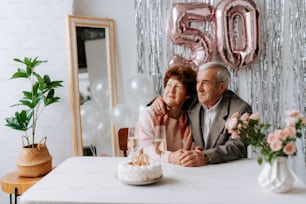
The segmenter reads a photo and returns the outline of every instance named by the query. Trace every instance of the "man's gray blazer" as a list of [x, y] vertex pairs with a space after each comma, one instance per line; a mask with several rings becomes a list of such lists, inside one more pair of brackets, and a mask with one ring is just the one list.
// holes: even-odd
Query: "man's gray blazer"
[[217, 107], [216, 115], [209, 132], [206, 143], [203, 141], [202, 132], [204, 118], [202, 118], [204, 109], [201, 103], [199, 103], [197, 98], [197, 96], [189, 106], [187, 110], [190, 124], [195, 145], [203, 147], [204, 151], [202, 152], [207, 155], [209, 159], [209, 163], [219, 163], [247, 157], [247, 144], [242, 142], [240, 139], [231, 139], [225, 127], [225, 122], [233, 113], [238, 112], [242, 114], [246, 112], [252, 113], [252, 107], [244, 101], [234, 93], [229, 90], [224, 92], [222, 99]]

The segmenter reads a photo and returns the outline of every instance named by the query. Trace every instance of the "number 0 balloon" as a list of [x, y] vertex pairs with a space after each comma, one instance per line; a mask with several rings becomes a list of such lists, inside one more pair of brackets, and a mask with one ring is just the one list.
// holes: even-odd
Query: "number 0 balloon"
[[255, 3], [251, 0], [225, 0], [219, 2], [216, 9], [216, 26], [217, 44], [219, 53], [225, 64], [231, 67], [233, 67], [239, 70], [243, 66], [251, 64], [254, 60], [260, 54], [259, 41], [259, 31], [260, 27], [259, 22], [259, 12], [258, 8]]

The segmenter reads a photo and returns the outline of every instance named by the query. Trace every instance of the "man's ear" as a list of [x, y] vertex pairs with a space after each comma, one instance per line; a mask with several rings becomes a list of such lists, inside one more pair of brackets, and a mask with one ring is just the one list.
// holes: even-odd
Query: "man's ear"
[[222, 93], [226, 90], [227, 86], [225, 83], [220, 83], [220, 88], [219, 86], [220, 90], [221, 92], [222, 90]]

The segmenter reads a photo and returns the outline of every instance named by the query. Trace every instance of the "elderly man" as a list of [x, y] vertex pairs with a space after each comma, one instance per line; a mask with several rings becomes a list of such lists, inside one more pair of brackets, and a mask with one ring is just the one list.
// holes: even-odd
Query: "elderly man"
[[[194, 141], [194, 148], [188, 151], [184, 150], [176, 153], [180, 154], [178, 163], [183, 166], [199, 166], [230, 161], [246, 157], [247, 155], [247, 145], [241, 139], [231, 139], [225, 127], [226, 120], [234, 113], [238, 112], [242, 114], [246, 112], [251, 113], [252, 109], [251, 106], [230, 90], [227, 89], [230, 82], [230, 73], [227, 68], [223, 64], [216, 62], [210, 62], [199, 67], [199, 70], [197, 74], [197, 95], [190, 104], [187, 111]], [[155, 113], [160, 114], [165, 114], [167, 110], [166, 110], [161, 97], [159, 97], [153, 102], [152, 106]]]

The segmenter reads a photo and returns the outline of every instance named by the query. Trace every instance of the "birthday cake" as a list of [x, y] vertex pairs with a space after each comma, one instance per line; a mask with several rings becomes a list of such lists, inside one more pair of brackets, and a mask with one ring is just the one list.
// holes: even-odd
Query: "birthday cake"
[[130, 161], [124, 161], [120, 163], [119, 163], [117, 171], [118, 179], [129, 182], [141, 182], [150, 181], [156, 179], [161, 178], [162, 174], [162, 170], [161, 165], [159, 162], [149, 161], [148, 157], [146, 155], [142, 155], [142, 157], [135, 157]]

